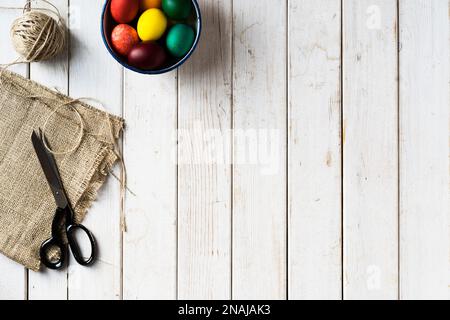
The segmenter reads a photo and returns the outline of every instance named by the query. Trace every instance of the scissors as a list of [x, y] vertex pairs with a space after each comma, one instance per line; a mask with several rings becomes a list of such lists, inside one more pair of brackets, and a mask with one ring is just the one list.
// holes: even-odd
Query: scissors
[[[40, 248], [40, 255], [41, 261], [48, 269], [61, 269], [64, 265], [67, 255], [68, 246], [70, 248], [75, 259], [80, 265], [85, 266], [91, 265], [95, 261], [97, 251], [95, 239], [92, 233], [84, 226], [74, 222], [74, 212], [67, 197], [55, 160], [53, 156], [46, 147], [44, 143], [45, 138], [40, 128], [38, 134], [33, 130], [32, 137], [32, 143], [41, 166], [56, 202], [57, 207], [52, 224], [52, 233], [50, 238], [43, 242]], [[75, 237], [77, 230], [84, 232], [89, 240], [91, 247], [91, 254], [89, 258], [84, 258]], [[60, 252], [56, 256], [53, 254], [55, 249]], [[65, 237], [68, 243], [66, 245]]]

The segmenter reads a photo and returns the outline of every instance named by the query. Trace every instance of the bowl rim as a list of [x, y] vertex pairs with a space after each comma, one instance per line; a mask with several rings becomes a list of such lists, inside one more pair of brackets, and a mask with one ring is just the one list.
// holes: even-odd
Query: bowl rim
[[199, 42], [202, 30], [202, 18], [201, 14], [200, 7], [197, 0], [191, 0], [192, 3], [196, 12], [197, 17], [196, 21], [197, 27], [196, 38], [195, 36], [194, 42], [191, 48], [185, 56], [175, 64], [165, 68], [156, 70], [145, 70], [134, 67], [123, 61], [117, 54], [109, 45], [105, 31], [104, 25], [106, 12], [109, 4], [112, 0], [106, 0], [102, 10], [101, 21], [101, 34], [103, 42], [112, 57], [120, 64], [124, 67], [132, 71], [143, 74], [154, 75], [163, 74], [169, 72], [178, 68], [186, 62], [190, 57], [197, 47]]

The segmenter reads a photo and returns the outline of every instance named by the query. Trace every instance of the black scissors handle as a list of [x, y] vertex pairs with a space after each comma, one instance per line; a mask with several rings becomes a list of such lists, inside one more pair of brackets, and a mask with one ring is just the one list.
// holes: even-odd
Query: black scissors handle
[[[92, 233], [84, 226], [80, 224], [70, 224], [67, 228], [67, 236], [70, 248], [75, 259], [78, 263], [83, 266], [87, 266], [93, 263], [96, 257], [96, 244], [95, 239]], [[90, 257], [86, 258], [83, 256], [76, 240], [75, 233], [78, 229], [79, 230], [83, 231], [87, 236], [90, 242], [91, 248], [91, 253]]]
[[[43, 242], [40, 249], [40, 257], [41, 261], [47, 268], [55, 270], [63, 268], [66, 259], [67, 251], [67, 246], [54, 238], [50, 238]], [[53, 255], [50, 254], [53, 252]]]
[[[41, 244], [40, 253], [41, 262], [47, 267], [51, 269], [60, 269], [64, 266], [67, 255], [67, 245], [63, 239], [62, 235], [66, 233], [69, 246], [75, 259], [80, 265], [87, 266], [93, 263], [96, 257], [96, 244], [94, 236], [87, 228], [80, 224], [74, 224], [71, 219], [72, 215], [70, 207], [65, 209], [57, 209], [55, 215], [52, 225], [52, 236]], [[90, 241], [91, 249], [90, 257], [86, 258], [82, 255], [81, 251], [75, 236], [77, 230], [84, 232]], [[60, 252], [58, 254], [54, 254], [55, 250]]]
[[64, 221], [66, 214], [65, 210], [57, 209], [52, 223], [52, 235], [50, 238], [43, 242], [40, 248], [40, 257], [41, 261], [47, 268], [55, 270], [63, 267], [66, 259], [67, 253], [67, 246], [62, 238], [64, 227]]

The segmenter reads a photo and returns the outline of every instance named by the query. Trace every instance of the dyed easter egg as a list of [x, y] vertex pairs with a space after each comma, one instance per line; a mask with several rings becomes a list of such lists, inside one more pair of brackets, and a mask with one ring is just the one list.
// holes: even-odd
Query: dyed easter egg
[[126, 56], [135, 45], [139, 43], [139, 38], [136, 30], [132, 27], [127, 24], [118, 24], [113, 30], [111, 36], [111, 44], [115, 51], [121, 55]]
[[138, 21], [137, 27], [137, 31], [140, 38], [144, 41], [151, 41], [158, 40], [164, 33], [167, 27], [167, 19], [164, 14], [161, 10], [156, 8], [151, 8], [153, 9], [146, 10], [140, 17]]
[[166, 44], [167, 48], [171, 55], [179, 58], [185, 55], [191, 48], [194, 42], [195, 38], [195, 33], [191, 27], [187, 25], [183, 24], [177, 24], [172, 27], [168, 33], [166, 40]]
[[140, 7], [141, 11], [145, 11], [152, 8], [161, 8], [161, 0], [140, 0]]
[[169, 18], [177, 20], [182, 20], [188, 18], [190, 14], [192, 9], [192, 5], [191, 0], [162, 0], [162, 7], [164, 12], [166, 13]]
[[140, 43], [132, 48], [128, 55], [128, 62], [130, 65], [140, 69], [147, 70], [157, 69], [161, 67], [166, 62], [167, 56], [165, 51], [158, 43], [154, 42], [147, 42], [145, 43]]
[[137, 15], [139, 10], [139, 0], [112, 0], [110, 9], [113, 19], [118, 23], [128, 23], [132, 21]]

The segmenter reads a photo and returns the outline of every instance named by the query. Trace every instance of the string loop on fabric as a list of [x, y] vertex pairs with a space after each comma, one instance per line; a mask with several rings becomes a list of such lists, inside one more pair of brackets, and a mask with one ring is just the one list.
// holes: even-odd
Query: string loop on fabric
[[74, 145], [70, 149], [63, 151], [56, 151], [51, 149], [48, 145], [45, 138], [43, 139], [43, 143], [46, 149], [51, 153], [55, 155], [64, 155], [72, 153], [81, 145], [83, 139], [84, 133], [84, 129], [85, 125], [81, 115], [79, 112], [72, 104], [79, 101], [79, 99], [74, 99], [70, 101], [62, 104], [61, 104], [55, 108], [47, 118], [42, 128], [42, 132], [45, 137], [46, 128], [49, 122], [53, 115], [57, 113], [62, 107], [66, 106], [70, 107], [72, 111], [76, 114], [79, 120], [80, 127], [78, 136]]

